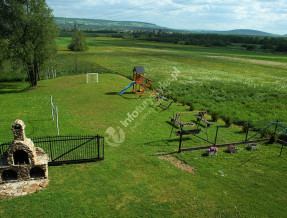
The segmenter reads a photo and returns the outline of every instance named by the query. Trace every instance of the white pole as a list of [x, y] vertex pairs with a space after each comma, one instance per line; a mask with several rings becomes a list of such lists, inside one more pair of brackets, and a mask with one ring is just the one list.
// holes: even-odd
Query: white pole
[[97, 84], [98, 82], [98, 72], [97, 74]]
[[54, 105], [53, 107], [52, 95], [50, 99], [51, 104], [51, 108], [52, 118], [54, 121], [54, 116], [53, 109]]
[[57, 134], [59, 137], [59, 130], [58, 117], [58, 107], [56, 107], [56, 111], [57, 125]]
[[88, 74], [87, 72], [86, 79], [87, 84], [88, 82]]

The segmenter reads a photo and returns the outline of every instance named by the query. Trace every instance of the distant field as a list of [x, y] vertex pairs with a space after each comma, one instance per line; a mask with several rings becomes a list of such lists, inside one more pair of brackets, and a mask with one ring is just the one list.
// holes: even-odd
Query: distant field
[[[194, 105], [196, 109], [205, 109], [211, 112], [219, 112], [222, 117], [230, 116], [234, 122], [249, 121], [281, 120], [287, 122], [287, 116], [286, 112], [287, 102], [286, 86], [287, 78], [287, 55], [256, 52], [249, 52], [237, 45], [230, 47], [211, 48], [195, 46], [180, 45], [169, 43], [163, 43], [117, 39], [111, 38], [88, 38], [89, 50], [86, 52], [78, 52], [78, 68], [80, 73], [93, 72], [119, 74], [131, 79], [133, 66], [141, 65], [145, 67], [148, 76], [153, 79], [155, 86], [160, 82], [164, 82], [169, 78], [175, 67], [180, 73], [178, 80], [172, 83], [164, 90], [166, 95]], [[65, 75], [70, 74], [74, 69], [74, 53], [67, 50], [67, 45], [71, 38], [58, 38], [57, 41], [59, 48], [59, 57], [57, 63], [57, 67], [59, 74]]]

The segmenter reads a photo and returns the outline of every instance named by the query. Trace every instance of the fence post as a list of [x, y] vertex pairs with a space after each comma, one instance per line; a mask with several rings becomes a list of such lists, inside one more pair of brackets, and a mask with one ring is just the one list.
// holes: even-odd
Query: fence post
[[181, 150], [182, 144], [182, 128], [180, 131], [180, 135], [179, 148], [178, 153], [180, 153], [182, 149]]
[[220, 126], [217, 126], [215, 139], [214, 146], [216, 146], [217, 142], [218, 133], [219, 127]]
[[49, 137], [49, 140], [50, 144], [49, 142], [50, 148], [51, 160], [53, 163], [53, 155], [51, 141], [51, 137]]
[[53, 104], [52, 95], [50, 99], [51, 104], [51, 108], [52, 118], [54, 121], [54, 115], [53, 111], [54, 105]]
[[105, 147], [104, 141], [105, 143], [104, 137], [102, 138], [103, 142], [102, 144], [103, 146], [103, 160], [104, 158], [104, 145]]
[[249, 128], [249, 121], [247, 124], [247, 128], [245, 142], [246, 142], [248, 138]]
[[99, 135], [97, 135], [97, 146], [98, 154], [98, 158], [100, 158], [100, 146]]
[[57, 123], [56, 121], [57, 127], [57, 134], [59, 137], [59, 130], [58, 117], [58, 107], [56, 107], [56, 119]]
[[277, 120], [276, 122], [275, 131], [274, 129], [274, 134], [276, 134], [278, 126], [279, 120]]

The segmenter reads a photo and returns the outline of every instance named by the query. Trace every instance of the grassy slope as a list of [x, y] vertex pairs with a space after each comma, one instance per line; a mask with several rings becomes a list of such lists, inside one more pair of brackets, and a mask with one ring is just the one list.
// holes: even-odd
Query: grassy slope
[[[24, 119], [29, 137], [35, 136], [52, 135], [56, 133], [55, 123], [50, 118], [49, 96], [53, 95], [55, 105], [59, 106], [60, 112], [60, 128], [61, 134], [77, 134], [81, 133], [98, 134], [104, 134], [107, 127], [115, 127], [120, 126], [126, 132], [126, 141], [118, 147], [106, 146], [106, 158], [103, 162], [55, 167], [49, 167], [50, 184], [41, 192], [27, 196], [13, 199], [2, 199], [0, 205], [0, 217], [18, 217], [35, 216], [50, 217], [69, 216], [73, 217], [84, 216], [123, 216], [127, 217], [144, 216], [194, 216], [205, 217], [209, 216], [248, 217], [254, 216], [261, 217], [269, 216], [282, 217], [286, 215], [287, 211], [285, 206], [286, 198], [286, 169], [287, 156], [278, 159], [279, 145], [267, 146], [261, 145], [260, 151], [248, 152], [241, 147], [240, 152], [233, 155], [227, 154], [220, 149], [218, 156], [213, 158], [201, 157], [202, 151], [185, 153], [176, 156], [198, 169], [194, 175], [180, 170], [169, 163], [154, 156], [157, 151], [175, 151], [178, 144], [177, 139], [173, 141], [166, 141], [171, 127], [167, 122], [173, 111], [182, 111], [188, 108], [174, 104], [170, 110], [163, 112], [157, 108], [150, 113], [144, 121], [140, 120], [151, 110], [148, 106], [131, 125], [126, 128], [119, 122], [127, 118], [127, 112], [132, 113], [137, 106], [141, 106], [144, 99], [136, 100], [136, 96], [127, 94], [122, 97], [115, 94], [130, 82], [126, 79], [117, 75], [104, 74], [100, 76], [100, 84], [86, 84], [84, 75], [65, 77], [39, 82], [39, 88], [20, 93], [10, 93], [0, 95], [1, 132], [3, 137], [13, 134], [8, 129], [16, 118]], [[183, 146], [194, 146], [198, 145], [196, 141], [186, 141]], [[238, 135], [239, 128], [233, 126], [233, 135]], [[138, 123], [141, 125], [133, 130], [133, 126]], [[231, 134], [224, 132], [224, 137]]]
[[[181, 73], [178, 81], [170, 86], [165, 91], [172, 96], [188, 102], [192, 102], [198, 109], [202, 108], [211, 111], [218, 111], [222, 117], [231, 116], [234, 121], [257, 121], [274, 120], [278, 119], [283, 121], [287, 121], [287, 116], [285, 112], [287, 99], [286, 90], [286, 81], [287, 59], [286, 55], [271, 54], [251, 52], [246, 51], [235, 46], [230, 48], [207, 48], [192, 46], [175, 45], [168, 43], [161, 43], [141, 41], [132, 41], [119, 39], [105, 38], [88, 38], [90, 49], [86, 52], [78, 54], [79, 64], [79, 70], [83, 72], [91, 71], [103, 73], [116, 73], [131, 78], [133, 66], [140, 65], [144, 65], [147, 73], [155, 82], [164, 82], [174, 70], [175, 66]], [[72, 52], [67, 51], [66, 46], [69, 41], [67, 38], [59, 38], [58, 41], [60, 48], [58, 64], [58, 71], [64, 71], [69, 72], [73, 70], [74, 64], [74, 57]]]

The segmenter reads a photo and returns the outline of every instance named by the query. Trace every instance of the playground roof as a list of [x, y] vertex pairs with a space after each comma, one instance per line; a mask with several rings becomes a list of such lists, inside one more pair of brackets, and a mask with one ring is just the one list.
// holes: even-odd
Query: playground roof
[[143, 66], [135, 66], [133, 70], [135, 73], [135, 70], [137, 74], [144, 74], [145, 73], [144, 68]]

